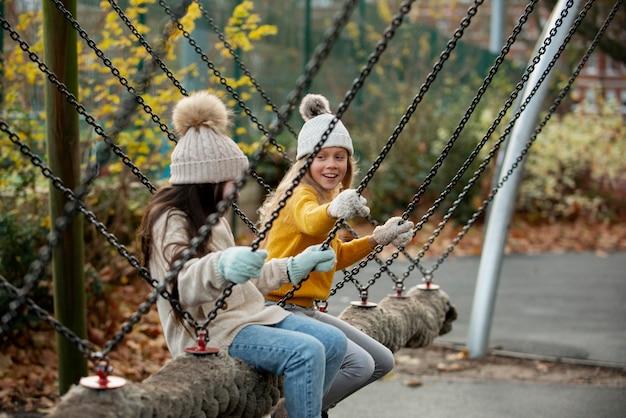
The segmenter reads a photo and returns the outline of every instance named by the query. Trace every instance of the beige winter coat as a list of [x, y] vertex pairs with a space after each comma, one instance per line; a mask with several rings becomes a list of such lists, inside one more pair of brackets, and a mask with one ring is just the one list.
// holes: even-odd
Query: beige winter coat
[[[208, 346], [227, 349], [239, 331], [248, 324], [274, 324], [284, 319], [289, 313], [277, 305], [269, 307], [265, 306], [264, 294], [289, 282], [286, 264], [286, 259], [273, 259], [263, 266], [261, 277], [233, 287], [232, 293], [226, 300], [227, 308], [218, 310], [217, 315], [208, 326], [209, 338]], [[233, 235], [229, 225], [223, 217], [212, 229], [212, 236], [208, 247], [210, 252], [202, 258], [192, 258], [186, 262], [178, 276], [179, 299], [182, 306], [198, 323], [205, 323], [208, 314], [215, 306], [216, 299], [221, 296], [229, 283], [218, 271], [218, 261], [222, 251], [235, 245]], [[162, 215], [157, 221], [152, 232], [154, 237], [149, 270], [152, 277], [162, 283], [170, 269], [166, 261], [176, 248], [172, 246], [167, 247], [168, 243], [188, 241], [184, 233], [184, 213], [174, 211], [166, 225], [167, 214]], [[174, 316], [172, 306], [163, 296], [157, 300], [157, 307], [166, 342], [173, 357], [183, 354], [186, 347], [197, 347], [197, 341], [193, 328], [184, 329]]]

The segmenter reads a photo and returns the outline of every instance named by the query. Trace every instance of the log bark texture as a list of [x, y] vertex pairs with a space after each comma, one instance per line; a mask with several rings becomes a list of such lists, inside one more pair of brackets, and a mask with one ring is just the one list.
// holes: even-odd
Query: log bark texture
[[[56, 418], [160, 417], [216, 417], [262, 417], [268, 415], [281, 397], [282, 390], [281, 379], [269, 373], [258, 371], [238, 360], [230, 357], [223, 351], [216, 355], [195, 356], [190, 354], [178, 357], [165, 364], [162, 369], [142, 382], [127, 382], [121, 388], [104, 390], [86, 388], [80, 385], [73, 386], [61, 399], [47, 417]], [[373, 308], [350, 306], [341, 313], [339, 317], [384, 344], [394, 352], [403, 347], [424, 347], [432, 343], [435, 338], [450, 331], [457, 314], [446, 293], [441, 290], [421, 290], [415, 287], [408, 292], [406, 298], [386, 297]]]

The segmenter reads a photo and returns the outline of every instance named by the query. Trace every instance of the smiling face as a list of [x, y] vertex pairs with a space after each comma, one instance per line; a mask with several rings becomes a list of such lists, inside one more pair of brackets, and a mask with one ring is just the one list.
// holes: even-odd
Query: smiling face
[[345, 176], [348, 168], [349, 155], [347, 149], [340, 147], [328, 147], [321, 150], [315, 157], [309, 168], [313, 180], [325, 190], [330, 191], [335, 190], [337, 186], [341, 183]]

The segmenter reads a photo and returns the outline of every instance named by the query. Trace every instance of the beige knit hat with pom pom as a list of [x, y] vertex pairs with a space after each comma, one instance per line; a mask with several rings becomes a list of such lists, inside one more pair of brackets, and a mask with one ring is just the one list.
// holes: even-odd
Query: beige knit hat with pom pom
[[229, 110], [217, 96], [204, 92], [196, 92], [178, 102], [173, 111], [173, 118], [174, 126], [179, 136], [179, 140], [172, 153], [170, 169], [171, 173], [170, 183], [176, 185], [187, 184], [217, 183], [235, 180], [248, 169], [248, 159], [234, 141], [225, 134], [229, 124]]
[[[313, 153], [315, 147], [321, 140], [324, 133], [329, 128], [331, 121], [336, 117], [331, 113], [328, 100], [324, 96], [317, 94], [307, 94], [302, 100], [299, 111], [305, 122], [298, 136], [297, 154], [295, 159], [301, 159], [309, 154]], [[351, 138], [347, 130], [341, 120], [337, 120], [335, 126], [322, 146], [322, 148], [335, 147], [343, 147], [349, 152], [349, 156], [353, 154], [353, 147]]]

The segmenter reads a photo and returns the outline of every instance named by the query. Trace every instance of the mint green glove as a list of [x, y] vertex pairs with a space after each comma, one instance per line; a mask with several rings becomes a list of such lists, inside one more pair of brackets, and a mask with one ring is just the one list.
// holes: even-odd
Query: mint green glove
[[312, 271], [327, 272], [334, 268], [336, 261], [336, 255], [333, 249], [329, 247], [325, 250], [322, 250], [322, 244], [308, 247], [301, 253], [294, 257], [289, 257], [287, 264], [287, 269], [290, 280], [293, 284], [297, 284], [300, 280], [308, 275]]
[[238, 284], [242, 284], [252, 278], [257, 278], [261, 276], [261, 271], [268, 254], [267, 250], [262, 250], [252, 251], [252, 247], [242, 246], [235, 246], [222, 251], [218, 261], [218, 271], [224, 278], [231, 282]]

